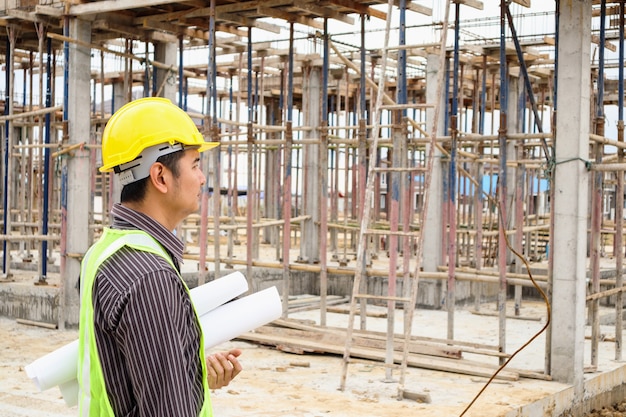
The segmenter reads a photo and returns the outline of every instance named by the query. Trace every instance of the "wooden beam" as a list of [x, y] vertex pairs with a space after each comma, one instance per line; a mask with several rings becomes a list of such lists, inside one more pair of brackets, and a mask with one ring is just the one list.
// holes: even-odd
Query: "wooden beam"
[[240, 26], [251, 27], [256, 27], [256, 28], [268, 31], [272, 33], [280, 34], [281, 30], [279, 26], [275, 25], [252, 18], [250, 18], [233, 13], [220, 13], [216, 15], [216, 19], [225, 21], [230, 22], [236, 24]]
[[270, 8], [262, 6], [257, 7], [257, 12], [264, 15], [284, 20], [291, 23], [298, 23], [307, 26], [312, 27], [319, 30], [323, 30], [324, 27], [322, 22], [317, 21], [311, 18], [300, 15], [295, 13], [291, 13], [286, 11], [275, 8]]
[[23, 20], [32, 22], [41, 23], [55, 27], [59, 27], [60, 25], [59, 20], [55, 18], [52, 18], [46, 15], [38, 14], [34, 12], [28, 12], [24, 10], [18, 9], [10, 9], [6, 11], [8, 17], [16, 18]]
[[157, 13], [152, 15], [146, 16], [138, 17], [134, 19], [134, 23], [140, 25], [147, 20], [162, 21], [169, 21], [179, 19], [184, 17], [188, 17], [189, 13], [189, 10], [181, 10], [176, 12], [164, 13]]
[[167, 0], [104, 0], [94, 2], [77, 4], [71, 5], [69, 9], [69, 15], [77, 16], [123, 10], [145, 7], [157, 6], [165, 4], [178, 3], [177, 1]]
[[35, 8], [35, 13], [59, 18], [63, 16], [63, 10], [61, 7], [57, 7], [41, 5], [37, 5]]
[[[406, 9], [414, 12], [422, 14], [428, 16], [432, 16], [432, 8], [431, 8], [417, 4], [411, 1], [407, 1], [409, 2], [406, 2]], [[394, 0], [394, 4], [396, 7], [400, 7], [400, 1], [398, 0]]]
[[125, 35], [129, 37], [140, 39], [144, 36], [144, 31], [139, 28], [132, 26], [125, 25], [114, 21], [109, 17], [105, 19], [98, 19], [92, 22], [92, 29], [106, 30]]
[[320, 2], [320, 4], [329, 4], [348, 9], [356, 13], [363, 14], [383, 20], [387, 20], [387, 14], [372, 7], [367, 6], [355, 1], [351, 0], [328, 0]]
[[[613, 52], [616, 52], [617, 50], [616, 46], [614, 45], [610, 42], [606, 40], [605, 41], [605, 48], [606, 48]], [[596, 35], [592, 35], [592, 43], [598, 44], [599, 45], [600, 44], [600, 40], [599, 36]]]
[[353, 18], [329, 8], [319, 6], [315, 4], [311, 3], [302, 3], [296, 2], [292, 7], [297, 9], [310, 12], [319, 16], [328, 18], [340, 21], [349, 25], [355, 25], [355, 20]]
[[[270, 0], [268, 1], [243, 1], [227, 4], [219, 5], [215, 7], [216, 13], [233, 13], [245, 11], [255, 11], [258, 6], [263, 5], [267, 7], [271, 7], [283, 5], [292, 5], [295, 0]], [[211, 13], [211, 7], [203, 7], [188, 13], [185, 17], [200, 17], [209, 16]]]
[[478, 0], [456, 0], [453, 2], [460, 4], [468, 6], [474, 8], [478, 10], [483, 10], [484, 8], [483, 2]]

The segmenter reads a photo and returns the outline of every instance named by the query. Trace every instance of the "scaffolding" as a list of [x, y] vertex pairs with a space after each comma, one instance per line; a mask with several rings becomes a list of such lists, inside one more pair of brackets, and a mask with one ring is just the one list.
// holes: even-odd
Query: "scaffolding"
[[[66, 211], [89, 210], [89, 241], [96, 239], [109, 220], [109, 210], [119, 190], [111, 174], [98, 174], [100, 134], [113, 111], [137, 96], [166, 95], [189, 113], [208, 140], [221, 142], [221, 146], [202, 161], [209, 178], [199, 213], [188, 218], [179, 228], [190, 249], [185, 257], [198, 262], [198, 284], [208, 279], [209, 265], [217, 278], [225, 268], [245, 267], [251, 280], [257, 267], [281, 269], [286, 316], [293, 270], [319, 274], [320, 322], [324, 326], [330, 275], [353, 276], [363, 266], [370, 292], [386, 292], [390, 276], [418, 277], [434, 284], [435, 304], [417, 294], [417, 304], [448, 309], [447, 339], [454, 340], [454, 313], [461, 285], [477, 311], [484, 302], [513, 300], [517, 316], [525, 296], [537, 297], [536, 286], [549, 293], [555, 133], [558, 10], [539, 11], [502, 3], [500, 20], [490, 17], [463, 19], [465, 9], [482, 8], [481, 1], [455, 2], [453, 36], [443, 52], [437, 43], [443, 27], [438, 21], [412, 25], [404, 17], [389, 33], [399, 41], [383, 55], [372, 21], [386, 21], [389, 14], [374, 6], [385, 1], [288, 2], [209, 1], [200, 2], [141, 1], [124, 13], [110, 2], [15, 1], [4, 9], [4, 86], [2, 146], [2, 279], [10, 282], [13, 270], [27, 264], [38, 265], [36, 284], [44, 285], [56, 260], [63, 275], [63, 259], [82, 257], [67, 250]], [[616, 359], [621, 360], [623, 285], [624, 138], [623, 105], [624, 2], [604, 2], [593, 7], [596, 50], [592, 83], [594, 131], [589, 138], [591, 160], [582, 162], [593, 172], [592, 207], [589, 214], [590, 272], [589, 312], [593, 325], [591, 364], [596, 364], [600, 302], [616, 305]], [[69, 143], [67, 106], [68, 51], [71, 44], [90, 49], [90, 133], [79, 143]], [[90, 201], [83, 207], [67, 207], [67, 161], [80, 151], [88, 153]], [[71, 37], [67, 25], [72, 17], [91, 16], [91, 42]], [[428, 18], [442, 10], [397, 0], [395, 11]], [[500, 309], [498, 348], [506, 353], [506, 309]], [[358, 244], [365, 210], [371, 213], [372, 234], [365, 243]], [[607, 107], [618, 109], [615, 136], [605, 129]], [[438, 239], [426, 233], [425, 210], [438, 219]], [[442, 97], [439, 117], [433, 119], [428, 94]], [[516, 251], [541, 271], [531, 279]], [[443, 56], [439, 77], [429, 77], [428, 65]], [[332, 33], [329, 21], [361, 29]], [[366, 182], [372, 179], [372, 207], [366, 207]], [[601, 267], [615, 261], [610, 278], [601, 278]], [[426, 184], [435, 180], [441, 194], [432, 197]], [[176, 46], [175, 60], [162, 52], [163, 45]], [[367, 172], [372, 159], [385, 169]], [[245, 245], [245, 257], [236, 257], [236, 246]], [[429, 165], [429, 156], [434, 154], [436, 169]], [[388, 80], [380, 92], [379, 79]]]

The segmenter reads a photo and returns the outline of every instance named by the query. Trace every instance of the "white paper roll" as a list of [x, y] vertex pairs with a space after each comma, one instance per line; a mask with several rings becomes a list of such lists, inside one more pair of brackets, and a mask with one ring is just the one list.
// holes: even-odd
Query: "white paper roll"
[[[282, 314], [282, 304], [276, 286], [267, 289], [220, 306], [200, 317], [200, 323], [203, 331], [205, 342], [206, 351], [219, 344], [227, 341], [279, 318]], [[60, 386], [61, 392], [68, 407], [76, 405], [78, 401], [78, 382], [76, 378]]]
[[[77, 373], [78, 349], [78, 339], [36, 360], [25, 367], [26, 373], [35, 383], [40, 390], [44, 391], [57, 385], [61, 385], [76, 378]], [[248, 290], [247, 280], [241, 272], [235, 272], [190, 290], [190, 295], [193, 303], [200, 316], [244, 293]]]
[[79, 388], [78, 380], [76, 378], [63, 384], [59, 385], [60, 390], [62, 395], [65, 402], [68, 407], [72, 407], [78, 404]]
[[190, 291], [191, 298], [199, 316], [203, 315], [228, 301], [233, 299], [249, 290], [246, 278], [242, 273], [237, 271], [217, 279], [206, 284], [192, 289]]
[[200, 323], [203, 331], [206, 348], [220, 344], [279, 318], [282, 314], [282, 304], [276, 287], [272, 287], [227, 303], [215, 309], [200, 317]]
[[64, 383], [77, 377], [78, 339], [36, 360], [25, 367], [26, 373], [35, 383], [40, 390], [44, 391], [50, 388]]
[[[228, 302], [207, 312], [199, 317], [205, 340], [205, 349], [209, 349], [215, 346], [277, 319], [282, 315], [282, 304], [276, 287], [272, 287], [234, 301]], [[42, 392], [58, 384], [68, 408], [76, 405], [78, 401], [78, 382], [77, 378], [78, 352], [78, 339], [38, 359], [25, 367], [26, 373], [35, 383]], [[227, 296], [243, 288], [240, 280], [243, 275], [235, 272], [241, 276], [232, 277], [232, 285], [239, 289], [219, 290], [219, 296]], [[208, 303], [214, 303], [210, 296], [210, 292], [205, 288], [192, 299], [195, 305], [196, 300], [204, 300]], [[244, 276], [245, 289], [237, 294], [247, 291], [247, 282]], [[227, 277], [226, 276], [201, 287], [205, 287]]]

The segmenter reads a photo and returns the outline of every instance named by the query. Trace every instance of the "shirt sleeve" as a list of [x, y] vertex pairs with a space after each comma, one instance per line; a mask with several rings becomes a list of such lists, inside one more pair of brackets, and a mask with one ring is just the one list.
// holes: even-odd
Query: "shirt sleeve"
[[[121, 350], [125, 357], [138, 409], [138, 416], [163, 417], [167, 416], [196, 417], [201, 406], [198, 402], [198, 398], [202, 398], [202, 380], [198, 381], [198, 370], [200, 366], [198, 338], [190, 339], [189, 332], [198, 332], [195, 316], [189, 307], [190, 301], [187, 293], [176, 275], [169, 271], [157, 271], [148, 273], [136, 282], [130, 289], [125, 307], [120, 319], [117, 335]], [[197, 343], [189, 343], [193, 339]]]

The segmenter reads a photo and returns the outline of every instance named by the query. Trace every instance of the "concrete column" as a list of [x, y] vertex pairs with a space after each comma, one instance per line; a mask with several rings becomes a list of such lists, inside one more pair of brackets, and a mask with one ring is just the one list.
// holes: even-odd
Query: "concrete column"
[[[304, 201], [304, 214], [312, 217], [302, 223], [301, 260], [305, 262], [319, 262], [320, 256], [319, 228], [320, 220], [320, 210], [325, 209], [320, 207], [321, 193], [319, 185], [320, 179], [318, 175], [320, 159], [319, 154], [320, 144], [304, 146], [304, 187], [305, 192]], [[321, 122], [320, 112], [321, 106], [321, 67], [313, 67], [308, 72], [308, 78], [303, 91], [306, 103], [305, 117], [304, 124], [313, 129], [305, 134], [308, 138], [315, 138], [319, 136], [318, 130]]]
[[127, 91], [125, 91], [125, 86], [123, 81], [117, 81], [112, 84], [112, 96], [111, 101], [112, 99], [111, 113], [113, 113], [123, 106], [127, 101]]
[[[264, 181], [263, 212], [263, 216], [271, 218], [278, 219], [280, 215], [280, 183], [274, 179], [280, 178], [281, 157], [280, 152], [274, 147], [268, 147], [265, 153], [266, 162], [265, 166]], [[272, 125], [280, 124], [282, 119], [282, 110], [277, 99], [266, 101], [265, 123]], [[276, 244], [278, 241], [278, 228], [275, 226], [270, 226], [262, 229], [262, 243]], [[280, 132], [269, 132], [268, 137], [272, 139], [280, 139]], [[277, 253], [276, 260], [281, 256]]]
[[550, 373], [556, 381], [572, 384], [577, 392], [575, 398], [583, 398], [583, 381], [585, 310], [585, 271], [587, 238], [588, 174], [584, 165], [578, 158], [588, 159], [590, 96], [590, 48], [592, 0], [561, 1], [558, 53], [559, 71], [557, 80], [556, 161], [554, 188], [554, 202], [552, 214], [554, 218], [553, 238], [552, 299], [552, 310], [559, 313], [552, 316], [551, 346], [550, 357]]
[[[429, 193], [429, 198], [427, 212], [428, 217], [423, 229], [424, 237], [423, 260], [422, 262], [424, 271], [429, 272], [436, 272], [438, 266], [442, 265], [442, 244], [443, 240], [442, 233], [443, 184], [441, 156], [441, 152], [438, 148], [433, 150], [428, 147], [427, 152], [434, 151], [434, 161]], [[427, 103], [437, 103], [438, 71], [443, 70], [440, 66], [440, 60], [439, 55], [430, 54], [428, 57], [427, 63], [426, 86]], [[437, 130], [437, 135], [443, 135], [443, 119], [445, 116], [445, 102], [441, 99], [440, 104], [439, 118]], [[429, 108], [427, 111], [427, 121], [426, 132], [432, 132], [433, 124], [434, 110]]]
[[[65, 266], [62, 274], [64, 307], [60, 311], [59, 324], [74, 327], [79, 323], [79, 294], [76, 286], [80, 273], [80, 261], [93, 241], [89, 227], [90, 213], [93, 203], [91, 199], [90, 182], [85, 180], [93, 175], [96, 168], [90, 165], [90, 150], [78, 148], [67, 159], [63, 171], [67, 176], [66, 247]], [[87, 141], [90, 135], [90, 95], [84, 93], [90, 91], [91, 52], [90, 48], [73, 43], [69, 44], [69, 67], [68, 96], [69, 146]], [[91, 23], [73, 17], [70, 21], [70, 37], [85, 43], [91, 43]]]
[[174, 66], [172, 71], [159, 68], [156, 72], [156, 78], [155, 80], [159, 97], [164, 97], [170, 99], [173, 103], [177, 104], [177, 74], [175, 69], [178, 65], [177, 59], [178, 47], [176, 43], [161, 43], [154, 43], [155, 53], [154, 51], [155, 61]]
[[[522, 132], [523, 126], [522, 116], [524, 103], [520, 103], [520, 98], [524, 97], [524, 85], [521, 77], [509, 76], [508, 84], [507, 123], [507, 133], [518, 133]], [[506, 209], [507, 217], [506, 223], [509, 230], [513, 227], [515, 215], [515, 206], [514, 202], [516, 189], [516, 168], [509, 166], [506, 173], [507, 179], [507, 205]], [[513, 161], [518, 159], [516, 141], [508, 141], [506, 149], [507, 157], [507, 161]], [[507, 265], [511, 262], [512, 253], [507, 255]]]
[[[112, 84], [112, 98], [111, 115], [120, 108], [127, 103], [128, 94], [126, 94], [125, 85], [124, 81], [118, 81]], [[118, 175], [112, 175], [112, 180], [110, 184], [111, 190], [111, 199], [110, 203], [112, 204], [120, 202], [122, 186], [119, 180]]]

